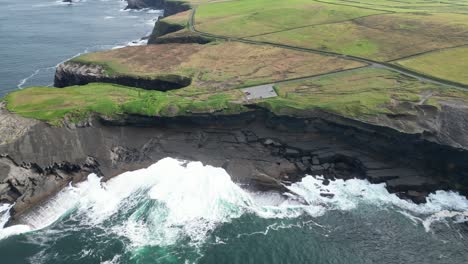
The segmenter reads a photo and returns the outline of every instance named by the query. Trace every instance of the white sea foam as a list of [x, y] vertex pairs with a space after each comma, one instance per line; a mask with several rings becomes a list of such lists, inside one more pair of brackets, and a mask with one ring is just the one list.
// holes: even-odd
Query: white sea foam
[[11, 204], [0, 204], [0, 228], [3, 228], [7, 222], [9, 218], [9, 212], [13, 205]]
[[[420, 220], [427, 231], [430, 231], [430, 227], [432, 223], [450, 218], [457, 218], [457, 223], [468, 221], [468, 200], [457, 193], [448, 191], [438, 191], [429, 195], [427, 199], [427, 203], [418, 205], [412, 202], [400, 199], [396, 194], [390, 194], [385, 187], [385, 184], [372, 184], [366, 180], [353, 179], [345, 181], [341, 180], [331, 181], [328, 186], [324, 186], [320, 177], [307, 176], [300, 182], [292, 184], [289, 188], [292, 192], [301, 197], [309, 204], [305, 209], [307, 213], [313, 216], [318, 216], [322, 215], [329, 210], [349, 210], [357, 208], [361, 204], [366, 204], [378, 207], [394, 207], [414, 222]], [[332, 198], [320, 196], [324, 193], [330, 193], [334, 195]]]
[[[23, 220], [28, 225], [10, 227], [0, 231], [0, 237], [43, 228], [71, 213], [83, 224], [89, 226], [99, 226], [115, 234], [126, 237], [131, 241], [130, 247], [139, 247], [145, 245], [171, 245], [182, 239], [189, 239], [190, 243], [197, 244], [204, 241], [208, 234], [217, 226], [240, 216], [245, 213], [253, 213], [264, 218], [293, 218], [305, 213], [317, 218], [330, 210], [351, 210], [365, 204], [377, 207], [393, 207], [416, 223], [420, 223], [429, 231], [432, 223], [450, 218], [458, 222], [468, 221], [468, 203], [467, 199], [453, 192], [439, 191], [429, 196], [427, 204], [419, 205], [399, 199], [395, 194], [388, 193], [383, 184], [372, 184], [365, 180], [332, 180], [327, 187], [323, 185], [321, 177], [308, 176], [288, 187], [291, 192], [287, 197], [274, 193], [259, 193], [245, 191], [233, 182], [225, 170], [205, 165], [199, 162], [187, 162], [166, 158], [145, 169], [124, 173], [106, 182], [101, 182], [100, 178], [93, 174], [89, 175], [88, 180], [77, 185], [67, 187], [47, 203], [25, 216]], [[124, 219], [109, 224], [108, 220], [114, 217]], [[322, 197], [322, 193], [332, 193], [333, 197]], [[6, 211], [7, 206], [1, 206], [0, 210]], [[273, 230], [282, 226], [270, 226]]]
[[104, 261], [100, 263], [102, 264], [116, 264], [120, 263], [120, 261], [121, 255], [117, 255], [115, 256], [110, 260]]
[[17, 225], [9, 227], [4, 228], [5, 224], [8, 222], [10, 214], [9, 213], [10, 209], [14, 206], [11, 204], [0, 204], [0, 240], [15, 235], [31, 231], [31, 227], [26, 225]]
[[[17, 86], [18, 89], [22, 89], [31, 80], [40, 73], [48, 71], [55, 71], [56, 68], [61, 64], [72, 59], [87, 53], [106, 49], [110, 49], [114, 48], [114, 45], [97, 45], [89, 47], [88, 47], [83, 50], [83, 51], [76, 54], [60, 62], [53, 66], [48, 67], [40, 68], [32, 72], [32, 74], [21, 80], [20, 81]], [[124, 45], [120, 47], [125, 47], [125, 45]]]

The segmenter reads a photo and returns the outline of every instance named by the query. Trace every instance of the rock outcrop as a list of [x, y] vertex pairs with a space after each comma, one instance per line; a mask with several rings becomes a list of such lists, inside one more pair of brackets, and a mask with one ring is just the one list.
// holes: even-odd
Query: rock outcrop
[[[302, 117], [278, 116], [260, 108], [239, 115], [227, 116], [213, 114], [163, 118], [136, 116], [122, 116], [115, 119], [96, 117], [77, 126], [70, 124], [64, 127], [52, 127], [44, 123], [19, 117], [5, 110], [4, 105], [0, 103], [0, 201], [14, 203], [12, 223], [19, 220], [21, 215], [59, 191], [68, 184], [84, 180], [89, 173], [96, 173], [107, 179], [129, 170], [140, 169], [166, 157], [201, 161], [206, 164], [225, 168], [235, 181], [251, 188], [284, 190], [284, 185], [299, 180], [305, 174], [324, 175], [325, 182], [337, 178], [365, 178], [374, 183], [386, 183], [389, 190], [417, 202], [423, 202], [429, 192], [439, 189], [452, 189], [468, 195], [468, 107], [461, 102], [440, 102], [440, 108], [427, 106], [412, 106], [411, 114], [398, 116], [382, 115], [359, 121], [320, 111], [305, 111]], [[155, 79], [142, 79], [129, 76], [109, 76], [102, 66], [68, 62], [59, 66], [56, 73], [55, 82], [56, 87], [85, 84], [91, 82], [106, 82], [150, 89], [167, 90], [188, 86], [191, 80], [176, 76], [168, 76]], [[166, 16], [188, 9], [188, 4], [175, 1], [153, 0], [128, 0], [129, 8], [146, 8], [165, 9]], [[157, 38], [175, 29], [160, 27]]]
[[147, 8], [160, 9], [164, 9], [165, 3], [167, 1], [163, 0], [127, 0], [127, 5], [126, 9], [140, 9]]
[[406, 134], [412, 134], [419, 135], [422, 139], [464, 150], [468, 150], [468, 137], [466, 136], [468, 131], [468, 106], [465, 102], [453, 98], [439, 101], [439, 106], [423, 105], [404, 103], [406, 108], [406, 114], [402, 115], [377, 115], [372, 117], [368, 117], [363, 121], [379, 126], [391, 128]]
[[329, 115], [317, 113], [316, 118], [301, 118], [279, 117], [264, 111], [258, 110], [235, 116], [218, 116], [214, 115], [168, 118], [153, 118], [137, 116], [128, 116], [117, 119], [97, 119], [81, 127], [52, 127], [38, 121], [12, 142], [0, 146], [0, 201], [15, 202], [13, 222], [19, 219], [21, 214], [49, 197], [71, 182], [83, 180], [91, 171], [108, 179], [125, 171], [143, 168], [165, 157], [202, 161], [206, 164], [225, 168], [235, 181], [251, 188], [284, 190], [284, 185], [299, 180], [306, 174], [323, 175], [326, 181], [336, 178], [365, 178], [375, 183], [386, 182], [389, 190], [402, 196], [421, 203], [429, 192], [440, 189], [453, 189], [468, 195], [468, 163], [468, 152], [421, 139], [413, 135], [403, 134], [392, 129], [362, 124], [356, 125], [353, 120], [345, 124], [345, 119], [338, 122]]
[[25, 118], [11, 113], [7, 110], [5, 106], [6, 106], [4, 102], [0, 102], [0, 146], [14, 141], [25, 134], [31, 127], [39, 123], [39, 121], [34, 120]]
[[165, 91], [177, 89], [190, 85], [192, 81], [190, 78], [183, 76], [171, 74], [162, 75], [155, 77], [148, 78], [122, 75], [113, 76], [107, 74], [102, 66], [69, 62], [61, 64], [57, 67], [54, 80], [54, 86], [61, 88], [76, 85], [83, 85], [94, 82], [98, 82], [111, 83], [141, 88], [149, 90], [154, 90]]
[[182, 1], [170, 0], [127, 0], [128, 5], [127, 5], [126, 9], [139, 9], [148, 8], [160, 10], [164, 10], [164, 15], [169, 16], [181, 12], [185, 11], [190, 9], [190, 5]]

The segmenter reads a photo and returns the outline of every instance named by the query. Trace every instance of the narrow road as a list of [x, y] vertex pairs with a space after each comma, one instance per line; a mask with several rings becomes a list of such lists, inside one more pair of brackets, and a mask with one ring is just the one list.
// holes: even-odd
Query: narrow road
[[367, 64], [372, 67], [381, 68], [393, 71], [409, 77], [415, 78], [421, 81], [440, 85], [449, 86], [449, 87], [466, 91], [468, 89], [468, 85], [453, 82], [441, 79], [431, 76], [423, 74], [401, 67], [388, 63], [376, 61], [364, 58], [332, 52], [328, 52], [324, 51], [306, 48], [298, 47], [282, 44], [267, 42], [250, 40], [246, 39], [212, 34], [200, 31], [195, 28], [195, 21], [196, 7], [193, 7], [189, 20], [189, 27], [190, 31], [194, 32], [206, 37], [214, 38], [229, 41], [235, 41], [249, 44], [260, 45], [265, 45], [287, 49], [318, 54], [327, 56], [331, 56], [355, 61]]

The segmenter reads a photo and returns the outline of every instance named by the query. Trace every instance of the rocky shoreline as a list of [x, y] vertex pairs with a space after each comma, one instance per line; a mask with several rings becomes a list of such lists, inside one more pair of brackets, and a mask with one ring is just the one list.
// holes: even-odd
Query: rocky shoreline
[[95, 117], [81, 124], [64, 127], [52, 127], [38, 121], [13, 140], [1, 139], [10, 142], [0, 146], [0, 176], [0, 201], [14, 203], [12, 223], [19, 221], [22, 214], [60, 190], [69, 183], [83, 181], [89, 173], [95, 173], [107, 179], [127, 171], [146, 167], [165, 157], [200, 161], [206, 164], [225, 168], [235, 182], [260, 190], [284, 190], [284, 185], [299, 180], [306, 174], [324, 175], [326, 180], [337, 179], [364, 178], [374, 183], [386, 182], [388, 190], [416, 202], [424, 202], [428, 193], [440, 189], [457, 190], [467, 195], [466, 171], [468, 152], [422, 140], [414, 136], [400, 134], [393, 131], [370, 126], [365, 129], [331, 122], [327, 115], [317, 114], [315, 118], [301, 119], [275, 116], [265, 111], [258, 110], [236, 116], [211, 116], [164, 118], [153, 118], [128, 116], [117, 119], [106, 119]]
[[164, 16], [169, 16], [181, 12], [188, 10], [191, 8], [189, 4], [181, 1], [173, 0], [126, 0], [128, 4], [126, 9], [140, 9], [149, 8], [153, 9], [164, 10]]
[[128, 86], [141, 88], [150, 90], [156, 87], [161, 91], [165, 91], [182, 88], [190, 85], [192, 79], [178, 75], [172, 75], [158, 76], [158, 78], [139, 78], [132, 76], [110, 76], [106, 74], [104, 68], [98, 65], [84, 65], [71, 62], [65, 62], [57, 67], [54, 80], [54, 86], [60, 88], [77, 85], [83, 85], [94, 82], [100, 82], [111, 83]]
[[[468, 141], [464, 134], [468, 129], [464, 122], [468, 107], [445, 104], [437, 117], [431, 117], [429, 109], [422, 109], [422, 115], [427, 117], [417, 122], [421, 129], [408, 133], [398, 127], [398, 119], [363, 122], [320, 111], [307, 112], [303, 117], [278, 116], [264, 109], [254, 108], [249, 112], [237, 115], [198, 115], [163, 118], [136, 116], [122, 116], [115, 118], [95, 116], [76, 124], [67, 124], [63, 127], [53, 127], [45, 123], [20, 117], [7, 111], [2, 103], [0, 107], [0, 189], [0, 202], [14, 203], [10, 224], [21, 223], [21, 215], [59, 191], [69, 183], [82, 181], [92, 172], [108, 179], [129, 170], [144, 168], [165, 157], [200, 161], [206, 164], [225, 168], [236, 183], [262, 190], [284, 190], [284, 185], [300, 180], [306, 174], [323, 175], [326, 182], [333, 179], [365, 178], [374, 183], [386, 183], [388, 190], [416, 202], [424, 202], [428, 193], [441, 189], [458, 191], [464, 195], [468, 195]], [[141, 80], [104, 80], [102, 68], [98, 66], [79, 66], [67, 63], [58, 67], [55, 82], [57, 87], [98, 81], [104, 81], [142, 87]], [[128, 0], [129, 8], [164, 8], [167, 15], [187, 10], [187, 5], [181, 2], [158, 0]], [[82, 76], [96, 76], [88, 80]]]

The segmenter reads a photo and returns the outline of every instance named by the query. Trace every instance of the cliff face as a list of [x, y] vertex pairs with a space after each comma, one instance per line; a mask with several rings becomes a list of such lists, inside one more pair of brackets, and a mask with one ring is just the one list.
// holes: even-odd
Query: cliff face
[[[276, 116], [260, 108], [237, 116], [204, 115], [187, 117], [162, 118], [134, 116], [125, 116], [112, 120], [97, 117], [84, 122], [79, 128], [72, 124], [63, 128], [53, 127], [43, 123], [19, 117], [4, 110], [4, 105], [0, 105], [0, 201], [15, 202], [13, 222], [18, 222], [22, 214], [57, 192], [68, 183], [81, 181], [90, 173], [94, 172], [108, 179], [125, 171], [143, 168], [165, 157], [202, 161], [206, 164], [225, 168], [237, 183], [248, 184], [251, 188], [283, 190], [283, 184], [298, 181], [304, 174], [324, 175], [327, 179], [361, 177], [376, 183], [385, 182], [390, 191], [419, 202], [423, 201], [428, 192], [440, 189], [454, 189], [468, 196], [468, 106], [453, 101], [441, 103], [440, 109], [414, 106], [409, 112], [417, 114], [396, 116], [382, 115], [360, 121], [318, 111], [304, 111], [303, 117]], [[153, 80], [120, 76], [108, 76], [103, 68], [97, 65], [85, 65], [68, 62], [58, 67], [54, 83], [58, 87], [85, 84], [91, 82], [107, 82], [150, 89], [168, 90], [187, 86], [191, 80], [177, 77]], [[148, 8], [165, 9], [167, 15], [189, 9], [186, 4], [174, 1], [154, 0], [128, 0], [129, 8]]]
[[153, 9], [164, 10], [164, 14], [165, 16], [169, 16], [177, 13], [185, 11], [190, 9], [190, 5], [181, 1], [165, 0], [127, 0], [128, 5], [127, 5], [126, 9], [138, 9], [149, 8]]
[[466, 136], [468, 132], [468, 106], [465, 102], [454, 99], [439, 101], [439, 107], [424, 105], [417, 105], [406, 103], [408, 107], [407, 114], [401, 115], [378, 115], [366, 118], [365, 122], [377, 125], [378, 126], [391, 128], [406, 134], [414, 134], [419, 135], [422, 139], [439, 144], [461, 149], [468, 150], [468, 137]]
[[126, 9], [138, 9], [147, 8], [160, 9], [164, 9], [165, 0], [127, 0], [127, 2], [128, 4]]
[[54, 86], [61, 88], [76, 85], [84, 85], [93, 82], [100, 82], [111, 83], [141, 88], [149, 90], [156, 90], [165, 91], [182, 88], [191, 84], [191, 79], [183, 76], [175, 75], [166, 75], [153, 78], [145, 78], [129, 76], [111, 76], [107, 75], [102, 67], [97, 65], [89, 65], [70, 62], [66, 62], [57, 67], [54, 80]]
[[20, 222], [20, 215], [57, 192], [70, 182], [82, 181], [91, 172], [110, 178], [125, 171], [143, 168], [165, 157], [202, 161], [206, 164], [225, 168], [235, 181], [253, 188], [283, 190], [282, 184], [299, 180], [304, 174], [323, 175], [328, 179], [341, 178], [366, 178], [375, 183], [386, 182], [389, 190], [419, 202], [423, 201], [426, 193], [439, 189], [454, 189], [468, 195], [468, 152], [424, 140], [415, 135], [402, 134], [391, 129], [362, 124], [326, 114], [317, 113], [315, 118], [298, 118], [278, 117], [259, 110], [235, 116], [218, 116], [210, 115], [194, 117], [156, 118], [133, 116], [122, 117], [116, 120], [100, 119], [91, 120], [82, 127], [52, 127], [40, 122], [26, 128], [24, 133], [11, 142], [0, 145], [0, 201], [16, 202], [13, 221]]

